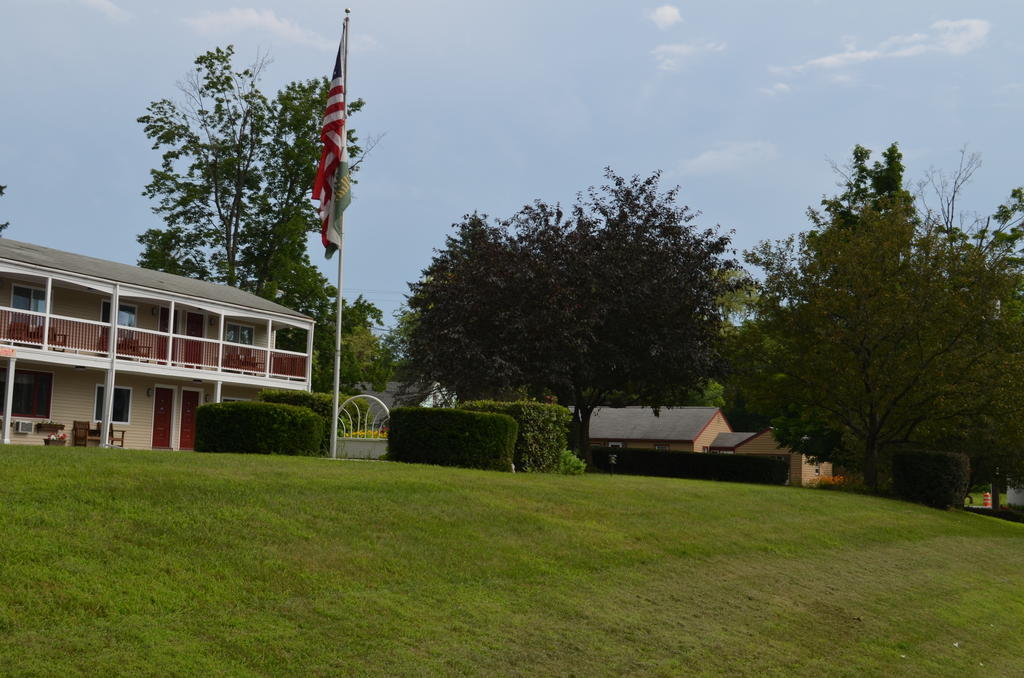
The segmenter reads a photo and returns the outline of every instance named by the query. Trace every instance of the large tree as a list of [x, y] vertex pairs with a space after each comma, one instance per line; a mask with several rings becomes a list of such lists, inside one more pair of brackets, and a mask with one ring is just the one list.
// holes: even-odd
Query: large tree
[[811, 211], [813, 229], [782, 242], [763, 243], [746, 256], [765, 273], [757, 308], [761, 389], [766, 398], [796, 409], [792, 429], [817, 432], [819, 443], [839, 431], [843, 446], [854, 448], [867, 486], [877, 488], [891, 453], [900, 446], [937, 440], [935, 432], [967, 427], [982, 416], [1006, 412], [1004, 399], [1009, 384], [1019, 381], [1023, 361], [1021, 315], [1016, 303], [1018, 276], [1011, 240], [995, 238], [976, 223], [962, 227], [917, 209], [910, 193], [903, 186], [903, 165], [895, 143], [885, 152], [881, 161], [869, 165], [870, 151], [857, 146], [842, 195], [822, 200], [823, 211]]
[[420, 379], [438, 382], [461, 397], [522, 392], [555, 394], [562, 403], [574, 405], [580, 451], [589, 456], [589, 416], [613, 394], [628, 394], [630, 402], [658, 407], [682, 404], [712, 376], [721, 372], [720, 340], [723, 319], [719, 299], [738, 284], [730, 274], [738, 265], [727, 257], [729, 238], [712, 229], [699, 229], [693, 222], [697, 214], [677, 203], [677, 189], [661, 191], [659, 176], [624, 178], [606, 170], [607, 185], [583, 192], [568, 212], [539, 200], [505, 221], [493, 221], [476, 214], [466, 217], [410, 290], [409, 308], [416, 318], [409, 329], [407, 350], [410, 367]]
[[[161, 99], [150, 104], [145, 115], [138, 119], [155, 149], [164, 151], [160, 167], [154, 169], [143, 194], [157, 202], [152, 210], [163, 218], [165, 227], [148, 229], [137, 238], [144, 249], [138, 260], [140, 266], [235, 286], [313, 316], [317, 321], [313, 383], [319, 389], [328, 389], [332, 370], [336, 290], [311, 262], [307, 253], [307, 236], [320, 230], [320, 223], [310, 197], [320, 151], [320, 127], [328, 89], [326, 78], [292, 82], [271, 97], [259, 89], [259, 80], [268, 60], [263, 56], [250, 66], [237, 71], [232, 64], [234, 49], [230, 46], [206, 52], [195, 60], [195, 67], [179, 85], [181, 100]], [[380, 319], [380, 311], [361, 297], [351, 307], [355, 312], [344, 320], [343, 382], [379, 380], [381, 370], [373, 362], [381, 352], [371, 329]], [[279, 336], [280, 347], [305, 350], [304, 339], [287, 330]], [[354, 131], [347, 131], [354, 172], [363, 154]], [[361, 99], [348, 104], [350, 115], [364, 106]]]

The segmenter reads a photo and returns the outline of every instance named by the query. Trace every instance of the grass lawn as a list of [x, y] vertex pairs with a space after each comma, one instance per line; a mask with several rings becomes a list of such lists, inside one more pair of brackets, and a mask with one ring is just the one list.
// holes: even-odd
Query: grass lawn
[[7, 446], [0, 453], [0, 675], [346, 675], [957, 676], [1024, 676], [1024, 525], [839, 492], [637, 477], [517, 475], [408, 465], [298, 458]]

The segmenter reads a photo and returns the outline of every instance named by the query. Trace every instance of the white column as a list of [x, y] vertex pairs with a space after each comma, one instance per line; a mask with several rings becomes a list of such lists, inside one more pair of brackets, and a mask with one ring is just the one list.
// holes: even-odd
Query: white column
[[170, 367], [172, 363], [173, 342], [175, 313], [175, 301], [172, 299], [169, 306], [167, 348], [167, 363]]
[[[221, 313], [219, 317], [218, 342], [218, 353], [217, 372], [221, 371], [223, 363], [224, 343], [225, 316]], [[215, 401], [219, 403], [219, 396]], [[218, 383], [218, 389], [219, 387], [219, 381]]]
[[42, 349], [47, 351], [48, 343], [50, 320], [50, 316], [52, 309], [52, 303], [51, 299], [52, 289], [52, 278], [47, 277], [46, 281], [45, 296], [45, 312], [43, 332], [43, 338]]
[[222, 381], [214, 381], [214, 403], [221, 403], [222, 393]]
[[11, 444], [10, 433], [12, 425], [12, 415], [13, 393], [16, 357], [9, 357], [7, 365], [7, 372], [5, 388], [3, 444]]
[[106, 374], [104, 390], [103, 416], [100, 431], [100, 446], [105, 447], [109, 445], [109, 439], [112, 416], [116, 367], [116, 354], [119, 307], [119, 284], [115, 283], [112, 296], [111, 309], [109, 347], [110, 353], [110, 364]]
[[311, 375], [312, 367], [313, 337], [315, 324], [310, 324], [307, 330], [306, 372], [306, 391], [312, 391]]
[[271, 371], [271, 364], [272, 360], [271, 349], [271, 340], [273, 331], [272, 326], [272, 320], [268, 319], [266, 333], [266, 349], [265, 376], [269, 378]]

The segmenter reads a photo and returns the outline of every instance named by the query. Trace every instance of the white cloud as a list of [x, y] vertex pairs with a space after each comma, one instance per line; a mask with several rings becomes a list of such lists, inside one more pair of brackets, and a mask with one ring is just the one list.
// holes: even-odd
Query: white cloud
[[337, 42], [326, 38], [316, 32], [305, 29], [287, 19], [279, 17], [271, 10], [259, 10], [252, 8], [232, 8], [224, 11], [207, 11], [195, 17], [187, 18], [183, 20], [197, 32], [205, 35], [223, 33], [230, 33], [248, 30], [264, 30], [284, 41], [308, 46], [327, 51], [337, 50]]
[[110, 0], [79, 0], [80, 4], [100, 12], [107, 16], [109, 19], [117, 21], [127, 21], [130, 17], [129, 13], [115, 4]]
[[769, 96], [775, 96], [787, 93], [791, 91], [791, 86], [785, 83], [778, 82], [769, 87], [761, 88], [757, 91]]
[[725, 43], [719, 42], [706, 42], [702, 43], [681, 43], [660, 45], [651, 50], [651, 54], [655, 57], [659, 69], [672, 71], [678, 69], [684, 60], [699, 53], [712, 52], [719, 52], [725, 50]]
[[677, 7], [670, 5], [662, 5], [651, 11], [647, 16], [659, 29], [665, 30], [678, 23], [682, 22], [682, 17]]
[[946, 20], [934, 22], [927, 33], [917, 33], [891, 36], [871, 49], [859, 49], [851, 38], [843, 39], [844, 51], [813, 59], [796, 66], [785, 68], [774, 68], [772, 72], [799, 72], [811, 69], [835, 69], [883, 59], [904, 58], [933, 53], [960, 56], [975, 50], [984, 44], [991, 27], [988, 21], [977, 19], [965, 19], [953, 21]]
[[762, 141], [736, 142], [719, 145], [717, 148], [707, 150], [692, 158], [682, 161], [681, 170], [687, 174], [714, 174], [730, 172], [765, 163], [775, 159], [778, 155], [777, 147], [773, 143]]

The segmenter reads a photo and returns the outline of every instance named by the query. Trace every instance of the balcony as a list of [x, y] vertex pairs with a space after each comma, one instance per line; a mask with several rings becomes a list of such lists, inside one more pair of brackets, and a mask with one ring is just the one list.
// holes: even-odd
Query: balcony
[[[303, 353], [258, 347], [212, 339], [185, 336], [168, 332], [118, 326], [114, 348], [116, 360], [181, 368], [240, 374], [276, 379], [306, 381], [308, 355]], [[0, 342], [58, 353], [69, 353], [109, 359], [111, 325], [106, 323], [37, 312], [0, 308]]]

